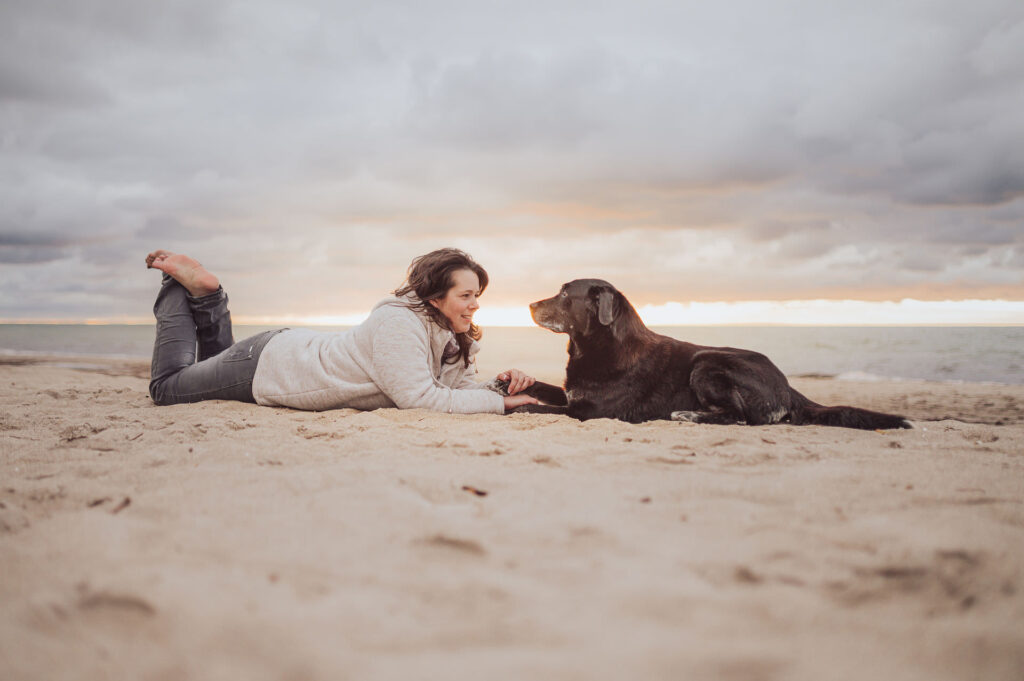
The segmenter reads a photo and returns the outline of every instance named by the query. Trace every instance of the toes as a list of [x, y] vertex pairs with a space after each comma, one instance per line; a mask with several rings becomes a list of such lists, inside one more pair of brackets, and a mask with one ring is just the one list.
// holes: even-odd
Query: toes
[[147, 268], [152, 268], [154, 262], [165, 259], [174, 253], [162, 249], [158, 249], [148, 254], [146, 260]]
[[670, 414], [670, 419], [674, 421], [692, 422], [697, 423], [700, 413], [695, 411], [675, 411]]
[[148, 266], [148, 267], [160, 270], [168, 273], [172, 273], [169, 271], [173, 266], [173, 261], [170, 261], [167, 255], [162, 255], [155, 258]]

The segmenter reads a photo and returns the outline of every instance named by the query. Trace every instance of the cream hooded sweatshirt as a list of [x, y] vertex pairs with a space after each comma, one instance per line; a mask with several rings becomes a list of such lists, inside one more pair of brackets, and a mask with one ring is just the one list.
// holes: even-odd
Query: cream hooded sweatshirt
[[[387, 407], [419, 408], [452, 413], [504, 413], [504, 398], [476, 381], [476, 363], [472, 360], [468, 368], [460, 357], [456, 363], [442, 363], [444, 348], [455, 338], [453, 333], [408, 307], [409, 298], [389, 297], [379, 302], [361, 325], [340, 333], [322, 332], [305, 329], [288, 329], [272, 337], [260, 355], [253, 382], [253, 394], [257, 404], [318, 411], [340, 408], [368, 410]], [[470, 352], [471, 360], [480, 348], [474, 340]]]

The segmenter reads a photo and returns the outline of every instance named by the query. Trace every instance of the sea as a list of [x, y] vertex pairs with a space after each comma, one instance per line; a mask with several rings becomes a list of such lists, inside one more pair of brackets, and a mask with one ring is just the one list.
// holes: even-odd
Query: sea
[[[675, 326], [652, 328], [661, 334], [703, 345], [747, 348], [765, 354], [789, 376], [818, 376], [850, 381], [915, 380], [1024, 384], [1024, 326], [981, 327], [975, 326], [940, 327], [850, 326]], [[57, 324], [0, 324], [0, 358], [21, 356], [94, 357], [147, 360], [151, 355], [155, 328], [151, 325]], [[491, 375], [509, 367], [519, 368], [544, 380], [559, 383], [564, 376], [566, 337], [538, 328], [516, 327], [486, 327], [478, 360], [481, 374]], [[235, 325], [235, 339], [242, 339], [273, 327]], [[315, 327], [323, 331], [340, 332], [348, 327]]]

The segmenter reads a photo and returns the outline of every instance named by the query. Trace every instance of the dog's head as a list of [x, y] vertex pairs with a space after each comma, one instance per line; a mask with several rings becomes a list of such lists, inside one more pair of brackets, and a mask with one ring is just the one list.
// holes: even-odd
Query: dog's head
[[550, 298], [530, 304], [531, 315], [537, 325], [559, 333], [568, 333], [572, 339], [591, 336], [600, 329], [611, 327], [615, 332], [615, 323], [627, 310], [632, 311], [632, 307], [615, 287], [605, 281], [597, 279], [580, 279], [564, 284], [558, 294]]

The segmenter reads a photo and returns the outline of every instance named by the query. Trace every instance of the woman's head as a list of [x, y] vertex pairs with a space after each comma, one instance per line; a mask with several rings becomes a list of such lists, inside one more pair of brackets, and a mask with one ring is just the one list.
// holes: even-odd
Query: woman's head
[[433, 319], [438, 324], [453, 331], [458, 337], [461, 353], [468, 362], [468, 352], [470, 341], [481, 337], [480, 329], [472, 322], [472, 316], [479, 307], [477, 300], [489, 284], [489, 278], [485, 270], [466, 253], [455, 248], [442, 248], [415, 258], [409, 266], [405, 283], [393, 293], [399, 296], [413, 294], [420, 301], [415, 306]]
[[479, 307], [478, 298], [481, 292], [478, 274], [469, 269], [460, 269], [452, 272], [450, 277], [452, 283], [443, 297], [427, 300], [428, 304], [443, 316], [447, 322], [448, 327], [455, 333], [467, 333], [473, 325], [473, 315]]

